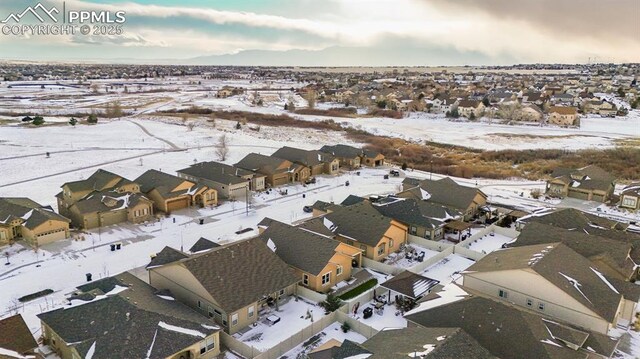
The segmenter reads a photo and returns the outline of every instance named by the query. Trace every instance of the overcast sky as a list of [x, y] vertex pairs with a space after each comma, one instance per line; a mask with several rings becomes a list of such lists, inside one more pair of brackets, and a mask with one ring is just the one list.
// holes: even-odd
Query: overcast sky
[[[17, 36], [0, 34], [0, 59], [81, 60], [145, 59], [152, 61], [212, 56], [202, 61], [222, 62], [239, 61], [258, 64], [264, 51], [264, 64], [287, 64], [294, 59], [302, 65], [319, 65], [311, 62], [325, 62], [329, 65], [436, 65], [534, 63], [582, 63], [597, 57], [597, 61], [640, 62], [640, 0], [325, 0], [130, 0], [125, 2], [106, 0], [66, 0], [66, 10], [125, 11], [124, 36]], [[0, 20], [38, 2], [30, 0], [0, 0]], [[42, 0], [44, 6], [62, 8], [62, 1]], [[296, 50], [321, 51], [316, 53]]]

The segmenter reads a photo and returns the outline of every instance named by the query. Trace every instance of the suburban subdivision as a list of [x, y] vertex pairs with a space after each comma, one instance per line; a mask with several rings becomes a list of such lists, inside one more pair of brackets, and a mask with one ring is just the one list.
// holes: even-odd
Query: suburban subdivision
[[40, 1], [3, 1], [0, 8], [0, 359], [627, 359], [640, 358], [640, 42], [635, 2], [536, 2], [350, 1], [256, 1]]

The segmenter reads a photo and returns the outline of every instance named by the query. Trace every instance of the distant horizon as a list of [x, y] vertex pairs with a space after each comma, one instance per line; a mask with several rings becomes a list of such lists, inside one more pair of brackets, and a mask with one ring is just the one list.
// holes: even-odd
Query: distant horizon
[[[595, 0], [541, 0], [536, 2], [505, 0], [461, 0], [454, 3], [444, 0], [328, 0], [321, 2], [306, 0], [127, 0], [3, 0], [0, 4], [0, 45], [7, 61], [66, 61], [111, 63], [194, 64], [260, 66], [498, 66], [516, 64], [640, 63], [640, 39], [637, 35], [636, 17], [637, 0], [623, 0], [607, 3]], [[88, 16], [82, 23], [77, 17], [81, 12]]]

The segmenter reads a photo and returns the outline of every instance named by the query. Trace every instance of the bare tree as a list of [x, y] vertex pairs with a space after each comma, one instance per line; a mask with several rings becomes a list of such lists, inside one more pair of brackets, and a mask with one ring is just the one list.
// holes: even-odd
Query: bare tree
[[517, 103], [509, 103], [507, 104], [500, 105], [498, 112], [498, 117], [499, 117], [505, 120], [512, 121], [520, 119], [521, 109], [521, 105]]
[[229, 151], [228, 146], [228, 141], [225, 133], [219, 139], [218, 145], [216, 149], [216, 153], [220, 161], [225, 161], [227, 157]]
[[99, 91], [99, 87], [97, 83], [92, 83], [90, 86], [90, 90], [94, 93], [98, 93]]
[[191, 121], [186, 124], [188, 131], [192, 131], [195, 126], [195, 122]]

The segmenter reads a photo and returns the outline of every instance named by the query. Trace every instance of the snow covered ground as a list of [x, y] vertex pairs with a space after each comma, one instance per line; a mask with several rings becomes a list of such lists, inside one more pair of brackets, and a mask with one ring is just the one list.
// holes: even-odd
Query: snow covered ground
[[489, 234], [482, 237], [476, 240], [470, 244], [469, 249], [479, 252], [484, 253], [489, 253], [502, 248], [502, 245], [509, 242], [514, 239], [497, 233], [492, 233], [493, 235]]
[[[383, 311], [377, 311], [374, 309], [373, 315], [367, 319], [363, 318], [363, 310], [368, 307], [374, 308], [375, 301], [371, 301], [360, 306], [355, 318], [352, 313], [351, 316], [365, 324], [379, 331], [385, 328], [403, 328], [407, 326], [407, 320], [399, 313], [394, 305], [385, 305]], [[377, 288], [378, 293], [386, 294], [386, 290], [383, 288]]]
[[306, 346], [303, 343], [294, 348], [283, 355], [282, 358], [297, 358], [303, 354], [307, 354], [322, 345], [333, 339], [342, 342], [346, 340], [362, 344], [367, 338], [353, 330], [351, 330], [345, 333], [341, 330], [341, 324], [336, 322], [330, 325], [317, 335], [317, 340]]
[[420, 274], [426, 277], [438, 280], [440, 284], [445, 285], [452, 282], [461, 276], [460, 273], [476, 262], [474, 261], [456, 254], [451, 254], [428, 268], [421, 273]]

